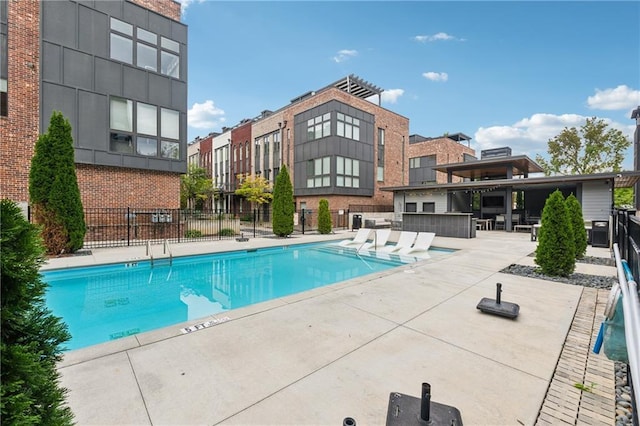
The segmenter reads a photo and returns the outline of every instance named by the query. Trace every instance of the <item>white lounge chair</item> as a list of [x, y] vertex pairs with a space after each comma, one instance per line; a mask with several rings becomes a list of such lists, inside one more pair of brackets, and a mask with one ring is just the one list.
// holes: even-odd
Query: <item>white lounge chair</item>
[[410, 248], [417, 236], [417, 232], [409, 231], [401, 231], [399, 239], [395, 245], [382, 247], [378, 250], [383, 252], [394, 253], [404, 248]]
[[371, 232], [371, 229], [365, 228], [360, 228], [357, 233], [356, 236], [352, 239], [343, 240], [338, 243], [339, 246], [348, 247], [353, 247], [357, 248], [361, 246], [368, 241], [369, 236]]
[[379, 229], [374, 231], [374, 238], [372, 242], [368, 242], [363, 245], [361, 249], [364, 250], [376, 250], [386, 245], [391, 233], [391, 229]]
[[436, 233], [430, 232], [420, 232], [417, 236], [414, 243], [411, 247], [407, 248], [400, 249], [399, 252], [404, 255], [410, 254], [414, 254], [420, 252], [427, 252], [432, 244]]

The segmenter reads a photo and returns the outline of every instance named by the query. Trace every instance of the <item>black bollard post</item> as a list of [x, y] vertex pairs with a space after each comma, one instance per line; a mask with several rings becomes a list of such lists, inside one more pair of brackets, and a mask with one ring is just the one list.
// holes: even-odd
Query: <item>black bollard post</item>
[[500, 304], [501, 302], [501, 288], [502, 284], [501, 283], [497, 283], [496, 286], [497, 287], [496, 292], [496, 304]]

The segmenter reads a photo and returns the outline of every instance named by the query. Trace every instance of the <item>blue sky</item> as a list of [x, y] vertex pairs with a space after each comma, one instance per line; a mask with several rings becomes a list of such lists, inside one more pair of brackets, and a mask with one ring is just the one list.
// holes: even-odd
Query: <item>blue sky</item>
[[[385, 90], [381, 105], [410, 119], [410, 133], [430, 137], [460, 132], [472, 137], [471, 146], [478, 153], [483, 149], [510, 145], [514, 155], [546, 155], [547, 141], [567, 127], [580, 127], [589, 116], [602, 118], [633, 140], [634, 121], [630, 119], [631, 111], [640, 105], [640, 2], [528, 2], [336, 1], [257, 1], [182, 0], [183, 20], [189, 27], [189, 140], [258, 115], [261, 111], [279, 109], [301, 94], [321, 88], [351, 73]], [[630, 149], [623, 167], [632, 169], [633, 161]]]

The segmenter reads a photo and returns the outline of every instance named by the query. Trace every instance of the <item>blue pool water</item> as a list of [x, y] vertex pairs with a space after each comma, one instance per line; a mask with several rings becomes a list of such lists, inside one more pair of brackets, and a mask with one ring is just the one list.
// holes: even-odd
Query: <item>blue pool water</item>
[[414, 259], [387, 256], [383, 259], [365, 255], [357, 256], [355, 250], [339, 248], [333, 244], [321, 243], [285, 246], [273, 248], [174, 258], [171, 267], [167, 260], [156, 260], [153, 268], [148, 261], [69, 269], [44, 271], [42, 276], [49, 285], [46, 296], [46, 303], [56, 316], [62, 317], [69, 327], [72, 338], [66, 345], [68, 349], [76, 349], [200, 318], [268, 300], [281, 297], [395, 267]]

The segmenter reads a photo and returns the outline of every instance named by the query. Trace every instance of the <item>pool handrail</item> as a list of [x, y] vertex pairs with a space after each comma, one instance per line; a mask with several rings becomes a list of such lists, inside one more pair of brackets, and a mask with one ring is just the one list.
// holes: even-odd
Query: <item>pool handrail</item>
[[163, 253], [166, 254], [168, 250], [169, 254], [170, 266], [172, 265], [172, 254], [170, 244], [168, 240], [169, 239], [164, 239], [163, 248]]
[[146, 255], [150, 257], [151, 268], [152, 267], [153, 267], [154, 260], [152, 251], [151, 246], [151, 240], [147, 240], [146, 245]]

